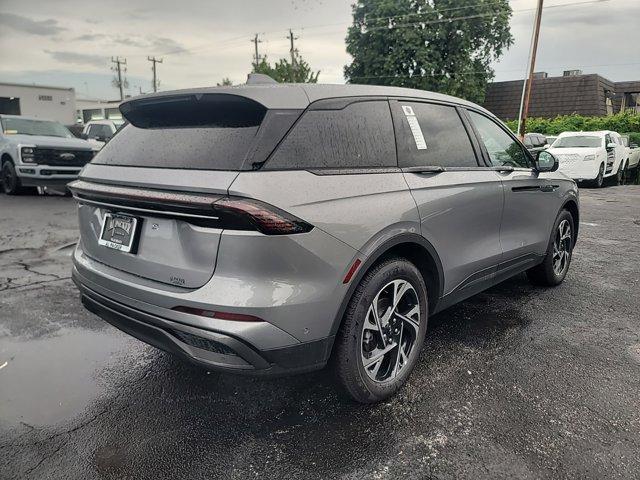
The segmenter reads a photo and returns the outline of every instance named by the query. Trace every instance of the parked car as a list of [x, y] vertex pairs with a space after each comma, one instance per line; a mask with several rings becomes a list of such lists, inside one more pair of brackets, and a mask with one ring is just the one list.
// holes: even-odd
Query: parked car
[[547, 145], [548, 147], [552, 146], [555, 141], [558, 137], [556, 136], [546, 136], [547, 141]]
[[78, 124], [69, 125], [65, 125], [68, 130], [77, 138], [83, 138], [83, 135], [84, 125], [77, 123]]
[[73, 256], [73, 278], [86, 308], [133, 336], [211, 370], [261, 375], [306, 372], [331, 364], [345, 390], [359, 402], [377, 402], [390, 396], [404, 384], [418, 360], [429, 316], [525, 270], [533, 283], [550, 286], [561, 284], [568, 270], [579, 227], [578, 189], [574, 181], [557, 172], [557, 160], [544, 150], [533, 157], [505, 125], [484, 108], [458, 98], [416, 90], [377, 86], [291, 84], [209, 88], [152, 94], [125, 101], [119, 108], [129, 122], [104, 147], [70, 187], [79, 204], [80, 240]]
[[620, 184], [623, 180], [627, 159], [627, 152], [618, 133], [610, 131], [598, 131], [594, 132], [563, 132], [548, 150], [559, 159], [560, 171], [576, 181], [587, 181], [598, 187], [602, 187], [607, 179], [611, 178], [615, 184]]
[[527, 133], [524, 137], [524, 144], [527, 149], [534, 155], [538, 152], [547, 148], [548, 144], [547, 139], [544, 135], [537, 133]]
[[5, 193], [12, 195], [34, 191], [36, 186], [62, 187], [77, 177], [81, 168], [93, 158], [94, 153], [88, 141], [74, 137], [68, 129], [57, 122], [12, 115], [0, 115], [0, 139], [1, 183]]
[[102, 148], [107, 141], [111, 139], [123, 122], [110, 120], [91, 120], [85, 124], [81, 137], [87, 139], [91, 144], [94, 149], [98, 150]]
[[631, 179], [636, 180], [640, 179], [640, 145], [634, 143], [630, 143], [630, 139], [628, 135], [623, 135], [621, 136], [623, 144], [627, 149], [627, 154], [628, 160], [626, 168], [626, 176]]

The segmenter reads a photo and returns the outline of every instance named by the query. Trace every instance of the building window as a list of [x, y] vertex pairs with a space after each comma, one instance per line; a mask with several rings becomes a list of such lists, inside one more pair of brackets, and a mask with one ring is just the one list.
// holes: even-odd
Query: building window
[[39, 95], [38, 99], [41, 101], [52, 101], [53, 99], [51, 95]]
[[20, 99], [15, 97], [0, 97], [0, 114], [19, 115], [21, 114], [20, 105]]

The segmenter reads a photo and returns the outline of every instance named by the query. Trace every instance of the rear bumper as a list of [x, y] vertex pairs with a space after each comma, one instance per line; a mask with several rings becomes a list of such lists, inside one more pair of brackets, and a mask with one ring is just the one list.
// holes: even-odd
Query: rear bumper
[[323, 368], [328, 361], [334, 337], [267, 350], [261, 350], [240, 337], [221, 332], [196, 327], [158, 316], [126, 305], [111, 298], [103, 292], [99, 293], [89, 287], [75, 267], [72, 278], [80, 290], [82, 303], [86, 308], [117, 328], [138, 339], [155, 347], [171, 353], [189, 362], [211, 370], [230, 373], [264, 376], [279, 376], [307, 372]]

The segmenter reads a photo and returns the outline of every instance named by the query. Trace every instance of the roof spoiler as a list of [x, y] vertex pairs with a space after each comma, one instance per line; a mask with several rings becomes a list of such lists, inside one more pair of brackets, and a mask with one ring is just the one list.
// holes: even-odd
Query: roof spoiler
[[249, 73], [247, 77], [246, 85], [256, 85], [275, 84], [279, 83], [274, 79], [266, 74], [254, 73]]

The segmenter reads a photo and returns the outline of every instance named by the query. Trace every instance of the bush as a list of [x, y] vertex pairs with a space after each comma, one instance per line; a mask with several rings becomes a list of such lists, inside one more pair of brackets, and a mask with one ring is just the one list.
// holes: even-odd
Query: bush
[[[535, 132], [548, 135], [556, 135], [565, 131], [585, 131], [608, 130], [615, 131], [619, 133], [627, 132], [635, 138], [634, 143], [640, 138], [640, 114], [628, 110], [617, 114], [602, 117], [575, 115], [567, 115], [557, 116], [551, 119], [539, 118], [528, 118], [526, 125], [526, 132]], [[506, 122], [508, 126], [512, 131], [517, 132], [518, 120], [511, 120]]]
[[640, 147], [640, 133], [636, 132], [627, 132], [626, 135], [628, 135], [630, 140], [629, 143], [633, 143], [639, 145]]

